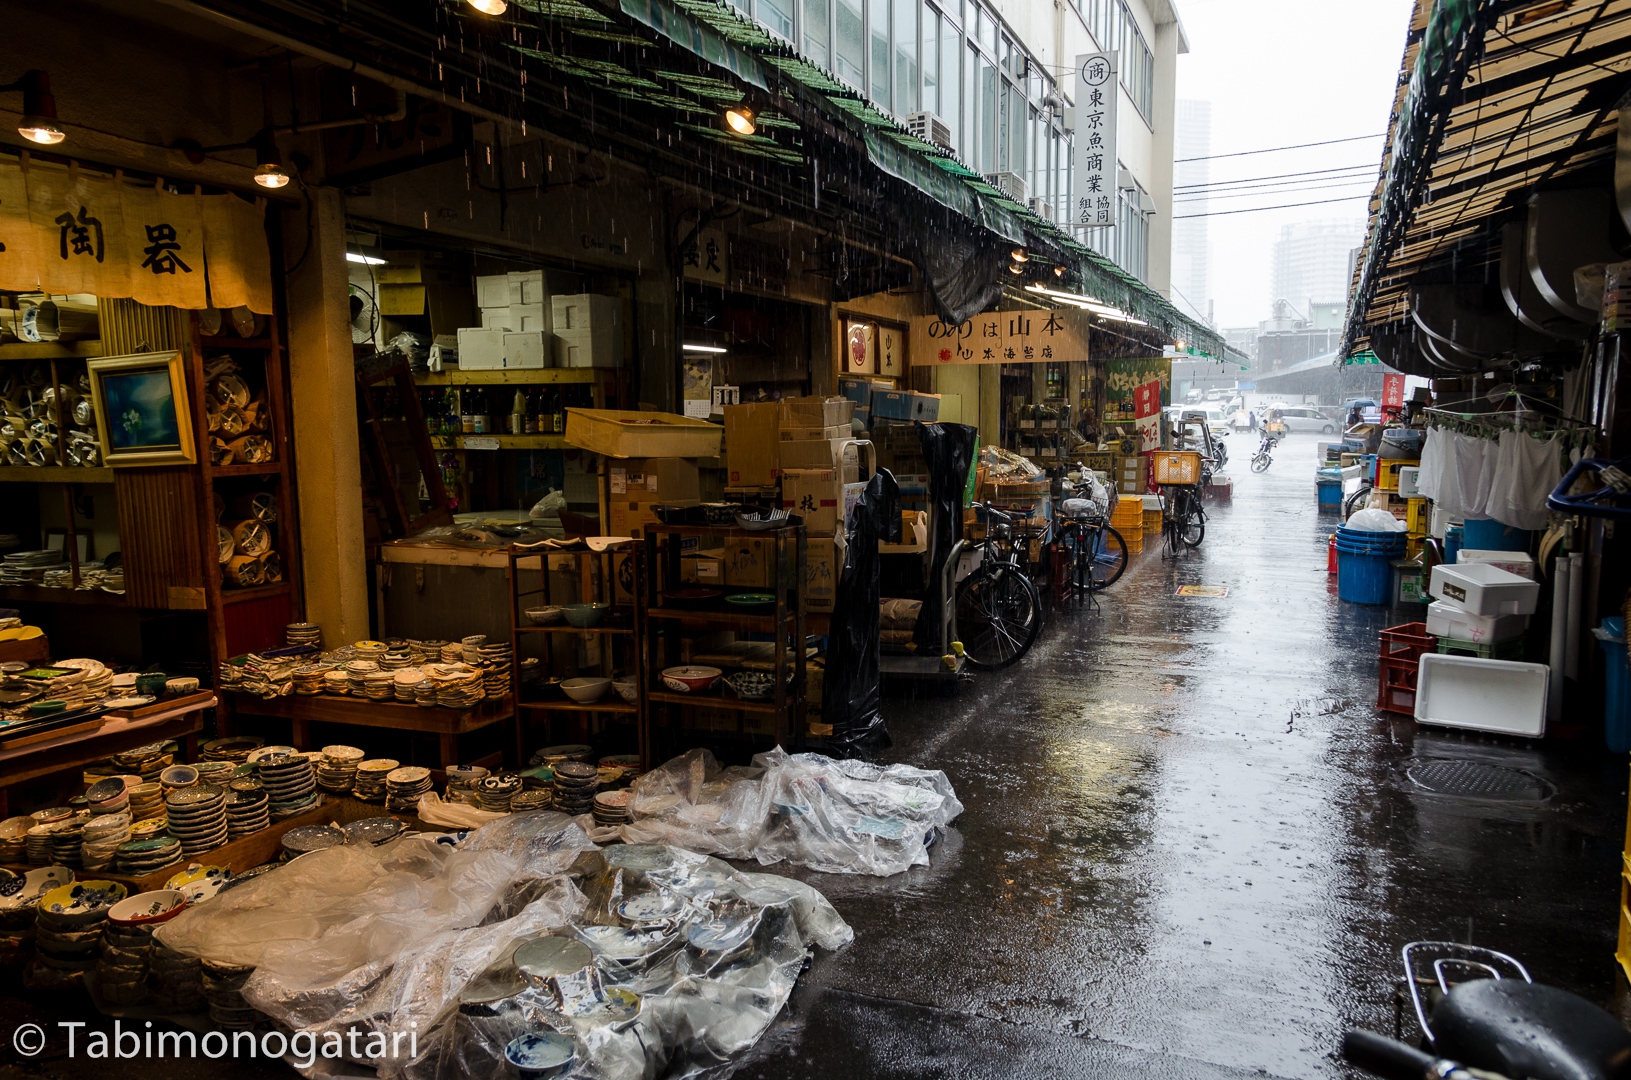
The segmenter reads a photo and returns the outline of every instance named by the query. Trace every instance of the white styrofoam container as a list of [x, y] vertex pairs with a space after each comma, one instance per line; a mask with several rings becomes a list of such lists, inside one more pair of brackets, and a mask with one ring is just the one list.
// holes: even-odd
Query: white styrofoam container
[[1526, 615], [1511, 615], [1490, 617], [1473, 614], [1454, 601], [1440, 599], [1428, 605], [1426, 620], [1427, 634], [1437, 637], [1446, 637], [1478, 643], [1505, 641], [1521, 636], [1527, 628], [1530, 617]]
[[517, 305], [535, 306], [549, 303], [542, 270], [535, 271], [510, 272], [506, 275], [509, 283], [510, 303]]
[[1398, 471], [1398, 495], [1402, 498], [1416, 498], [1421, 496], [1418, 487], [1420, 472], [1420, 466], [1403, 466]]
[[1154, 511], [1159, 512], [1163, 511], [1162, 500], [1163, 496], [1146, 494], [1140, 496], [1144, 512]]
[[1419, 661], [1414, 717], [1419, 723], [1527, 737], [1540, 737], [1545, 731], [1549, 669], [1545, 664], [1495, 660], [1449, 654], [1425, 653]]
[[543, 332], [547, 334], [552, 332], [552, 313], [549, 305], [541, 303], [533, 304], [510, 305], [511, 330], [522, 332]]
[[1444, 539], [1449, 525], [1453, 523], [1451, 516], [1447, 511], [1435, 505], [1431, 510], [1429, 534], [1438, 539]]
[[1432, 570], [1429, 592], [1436, 598], [1454, 600], [1470, 613], [1483, 616], [1524, 615], [1534, 614], [1539, 594], [1538, 584], [1489, 564], [1470, 563], [1453, 565], [1437, 564]]
[[512, 303], [521, 303], [521, 298], [518, 289], [512, 292], [509, 276], [504, 274], [477, 276], [476, 281], [477, 307], [484, 309], [508, 307]]
[[458, 362], [461, 370], [491, 370], [502, 369], [505, 365], [504, 330], [465, 327], [458, 330]]
[[609, 368], [619, 366], [621, 359], [622, 332], [620, 327], [607, 326], [590, 330], [558, 329], [554, 335], [556, 361], [558, 367], [585, 368]]
[[554, 366], [554, 355], [552, 335], [541, 331], [508, 332], [503, 335], [504, 355], [505, 368], [540, 369]]
[[599, 330], [604, 327], [621, 329], [622, 313], [622, 301], [619, 297], [594, 294], [554, 295], [550, 301], [553, 311], [553, 325], [556, 332]]
[[1527, 552], [1496, 550], [1461, 549], [1458, 554], [1457, 563], [1462, 564], [1478, 563], [1492, 565], [1528, 580], [1536, 580], [1536, 569], [1533, 557]]
[[511, 314], [512, 308], [508, 305], [501, 307], [481, 308], [482, 329], [507, 331], [518, 329], [515, 325]]

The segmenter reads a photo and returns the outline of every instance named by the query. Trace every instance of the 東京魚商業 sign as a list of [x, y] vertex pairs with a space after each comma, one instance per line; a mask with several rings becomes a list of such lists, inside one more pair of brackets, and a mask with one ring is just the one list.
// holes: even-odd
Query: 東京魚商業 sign
[[1110, 227], [1115, 226], [1118, 173], [1117, 140], [1117, 105], [1118, 101], [1117, 54], [1112, 52], [1079, 55], [1076, 59], [1074, 157], [1070, 223], [1077, 226]]

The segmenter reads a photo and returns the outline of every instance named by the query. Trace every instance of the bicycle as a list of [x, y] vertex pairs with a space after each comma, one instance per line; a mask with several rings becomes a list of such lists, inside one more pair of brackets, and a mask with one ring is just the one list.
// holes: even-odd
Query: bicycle
[[1128, 561], [1127, 547], [1121, 534], [1111, 526], [1097, 505], [1086, 499], [1067, 499], [1061, 503], [1061, 514], [1066, 518], [1059, 527], [1057, 542], [1064, 553], [1070, 590], [1073, 595], [1089, 596], [1115, 583], [1125, 571]]
[[1199, 485], [1162, 485], [1168, 488], [1166, 515], [1163, 521], [1163, 537], [1173, 555], [1177, 555], [1183, 547], [1196, 548], [1203, 542], [1205, 530], [1205, 514], [1202, 504]]
[[973, 503], [973, 507], [984, 512], [990, 525], [987, 538], [976, 542], [971, 549], [979, 552], [977, 567], [956, 589], [956, 620], [965, 656], [974, 667], [992, 670], [1004, 669], [1021, 659], [1037, 639], [1043, 616], [1042, 597], [1016, 554], [1011, 516], [987, 504]]

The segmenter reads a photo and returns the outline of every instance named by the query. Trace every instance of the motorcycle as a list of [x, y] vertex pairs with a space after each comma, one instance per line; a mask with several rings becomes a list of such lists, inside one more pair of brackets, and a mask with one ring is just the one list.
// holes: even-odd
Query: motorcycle
[[1423, 1035], [1420, 1048], [1366, 1031], [1349, 1031], [1343, 1036], [1343, 1057], [1375, 1076], [1398, 1080], [1611, 1080], [1625, 1076], [1631, 1056], [1631, 1034], [1607, 1012], [1571, 992], [1534, 983], [1521, 963], [1507, 954], [1454, 942], [1413, 942], [1403, 947], [1404, 983]]
[[1269, 432], [1265, 431], [1258, 449], [1251, 460], [1251, 468], [1254, 473], [1261, 473], [1267, 470], [1272, 461], [1271, 455], [1279, 440]]

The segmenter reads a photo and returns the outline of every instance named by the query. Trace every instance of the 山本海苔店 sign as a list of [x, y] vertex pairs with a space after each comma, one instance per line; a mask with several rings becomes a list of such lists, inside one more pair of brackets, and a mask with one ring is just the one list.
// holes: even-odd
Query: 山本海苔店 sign
[[948, 323], [933, 315], [912, 319], [908, 355], [912, 366], [941, 366], [961, 364], [995, 364], [1088, 361], [1089, 313], [1079, 310], [1024, 309], [980, 314], [960, 324]]

